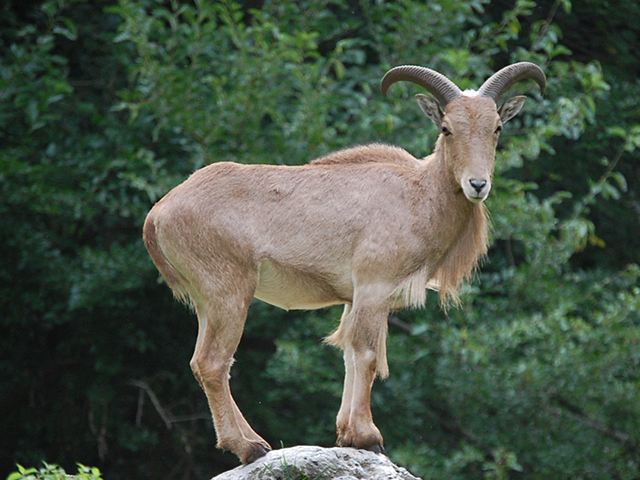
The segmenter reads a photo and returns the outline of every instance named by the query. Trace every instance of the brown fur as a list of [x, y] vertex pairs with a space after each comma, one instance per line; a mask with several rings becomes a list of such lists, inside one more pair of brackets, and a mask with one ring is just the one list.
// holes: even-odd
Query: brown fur
[[480, 259], [487, 253], [488, 239], [488, 233], [486, 211], [484, 204], [476, 204], [472, 210], [472, 214], [466, 227], [452, 247], [445, 254], [432, 278], [434, 288], [438, 290], [441, 303], [445, 308], [450, 304], [459, 304], [458, 291], [462, 282], [472, 276]]
[[373, 143], [375, 144], [364, 145], [357, 148], [349, 148], [337, 151], [314, 160], [309, 164], [314, 165], [327, 165], [357, 163], [370, 163], [374, 162], [385, 163], [392, 163], [412, 167], [416, 166], [417, 159], [403, 149], [395, 146]]
[[[144, 225], [144, 240], [150, 256], [176, 296], [193, 304], [199, 319], [199, 332], [191, 367], [208, 398], [220, 447], [233, 451], [243, 463], [254, 461], [271, 447], [250, 428], [231, 396], [228, 378], [251, 300], [253, 296], [283, 308], [314, 309], [336, 304], [346, 305], [338, 329], [325, 340], [343, 350], [346, 370], [343, 399], [337, 419], [338, 444], [381, 451], [383, 439], [372, 420], [369, 399], [374, 376], [386, 377], [389, 373], [386, 354], [387, 318], [391, 309], [424, 305], [427, 287], [438, 288], [443, 305], [456, 301], [459, 284], [470, 276], [487, 249], [487, 224], [483, 202], [490, 187], [497, 137], [494, 133], [500, 120], [492, 99], [463, 97], [450, 102], [442, 122], [454, 134], [440, 137], [433, 154], [421, 161], [400, 148], [377, 144], [342, 150], [297, 167], [219, 163], [201, 169], [169, 193], [151, 210]], [[480, 178], [490, 185], [477, 198], [471, 185]]]
[[187, 281], [176, 269], [170, 262], [162, 251], [158, 239], [159, 234], [156, 229], [155, 221], [152, 216], [148, 216], [143, 228], [143, 240], [148, 251], [156, 266], [167, 284], [171, 289], [174, 295], [179, 301], [193, 305], [186, 286]]

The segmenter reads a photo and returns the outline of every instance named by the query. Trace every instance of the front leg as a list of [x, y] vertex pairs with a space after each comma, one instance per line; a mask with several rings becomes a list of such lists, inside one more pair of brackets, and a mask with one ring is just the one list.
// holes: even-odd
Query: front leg
[[386, 342], [388, 309], [379, 307], [359, 308], [355, 305], [351, 312], [346, 308], [339, 329], [332, 337], [339, 337], [341, 342], [340, 346], [344, 349], [345, 369], [345, 381], [342, 401], [337, 420], [338, 445], [365, 449], [380, 453], [384, 451], [382, 436], [373, 422], [370, 404], [371, 390], [376, 374], [386, 378], [388, 371], [386, 356]]
[[[343, 350], [345, 370], [343, 393], [341, 401], [341, 405], [336, 420], [336, 425], [338, 437], [337, 444], [342, 447], [341, 439], [349, 424], [354, 383], [355, 371], [355, 356], [352, 348], [342, 343], [336, 343], [334, 339], [330, 337], [329, 341]], [[351, 309], [351, 305], [347, 304], [342, 315], [340, 325], [343, 326], [343, 322], [349, 322], [346, 318], [350, 313]], [[341, 332], [340, 327], [334, 336]]]

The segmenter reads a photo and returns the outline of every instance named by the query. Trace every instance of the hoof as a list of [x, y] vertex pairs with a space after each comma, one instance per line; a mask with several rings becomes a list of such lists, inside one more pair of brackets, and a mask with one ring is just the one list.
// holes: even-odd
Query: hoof
[[380, 444], [375, 444], [377, 445], [372, 445], [368, 447], [364, 447], [363, 449], [374, 452], [374, 453], [379, 454], [385, 454], [385, 450], [384, 446]]
[[271, 447], [268, 445], [264, 445], [260, 444], [253, 448], [251, 453], [244, 459], [239, 459], [245, 464], [252, 463], [261, 458], [271, 451]]
[[242, 449], [236, 450], [235, 449], [220, 447], [237, 455], [242, 464], [250, 464], [264, 456], [272, 450], [269, 444], [263, 441], [258, 442], [254, 441], [243, 445]]
[[382, 442], [382, 438], [378, 436], [372, 436], [373, 438], [366, 439], [363, 441], [356, 441], [353, 439], [349, 440], [347, 436], [339, 436], [335, 444], [340, 447], [346, 447], [366, 450], [371, 451], [377, 454], [384, 454], [385, 450]]
[[262, 446], [258, 449], [255, 449], [252, 454], [251, 454], [247, 457], [246, 461], [241, 462], [247, 464], [253, 463], [255, 461], [264, 456], [271, 451], [271, 448], [267, 446]]

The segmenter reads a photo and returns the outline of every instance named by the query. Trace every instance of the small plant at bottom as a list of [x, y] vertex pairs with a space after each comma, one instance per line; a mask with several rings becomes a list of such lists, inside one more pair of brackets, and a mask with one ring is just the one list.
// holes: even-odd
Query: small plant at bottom
[[77, 465], [78, 469], [77, 474], [73, 475], [67, 474], [63, 468], [57, 465], [43, 462], [43, 466], [39, 469], [33, 468], [26, 468], [21, 465], [17, 464], [17, 471], [10, 473], [6, 480], [67, 480], [71, 479], [76, 480], [104, 480], [100, 471], [97, 467], [88, 467], [78, 463]]
[[273, 469], [273, 468], [268, 465], [264, 467], [278, 480], [323, 480], [322, 474], [324, 474], [328, 467], [317, 475], [313, 477], [310, 477], [303, 472], [300, 471], [296, 464], [290, 465], [289, 464], [284, 454], [282, 458], [281, 469], [281, 474], [276, 474]]

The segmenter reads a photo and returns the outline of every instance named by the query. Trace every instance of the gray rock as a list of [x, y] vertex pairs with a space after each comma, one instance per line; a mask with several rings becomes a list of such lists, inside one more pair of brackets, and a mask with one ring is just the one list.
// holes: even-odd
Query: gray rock
[[407, 470], [392, 463], [386, 456], [368, 451], [342, 447], [326, 448], [315, 446], [299, 446], [272, 451], [252, 464], [240, 466], [215, 477], [211, 480], [421, 480], [411, 474]]

